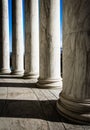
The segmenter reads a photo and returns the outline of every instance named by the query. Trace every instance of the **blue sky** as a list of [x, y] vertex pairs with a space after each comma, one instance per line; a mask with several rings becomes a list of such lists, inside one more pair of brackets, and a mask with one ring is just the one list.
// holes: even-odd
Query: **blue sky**
[[[12, 0], [8, 0], [9, 6], [9, 35], [10, 49], [10, 53], [12, 50]], [[62, 0], [60, 0], [60, 44], [62, 47]], [[23, 28], [24, 28], [24, 13], [23, 14]], [[24, 11], [24, 7], [25, 3], [24, 5], [24, 0], [23, 1], [23, 11]], [[24, 30], [24, 29], [23, 29], [23, 30]]]
[[[12, 50], [12, 0], [8, 0], [9, 8], [8, 7], [9, 11], [9, 37], [10, 49], [10, 53]], [[23, 13], [24, 11], [24, 0], [22, 0], [23, 2]], [[24, 19], [23, 21], [23, 31], [24, 29]], [[23, 20], [24, 18], [24, 12], [23, 14]]]
[[60, 44], [62, 48], [62, 12], [63, 14], [62, 9], [62, 0], [60, 0]]
[[10, 48], [10, 53], [12, 50], [12, 0], [8, 0], [9, 8], [9, 36]]

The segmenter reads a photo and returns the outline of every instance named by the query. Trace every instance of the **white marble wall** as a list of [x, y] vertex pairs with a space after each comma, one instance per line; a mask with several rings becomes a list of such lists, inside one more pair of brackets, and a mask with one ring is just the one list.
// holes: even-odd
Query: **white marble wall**
[[26, 0], [25, 3], [25, 71], [24, 78], [38, 78], [39, 74], [39, 9], [38, 0]]
[[8, 11], [8, 1], [6, 0], [1, 0], [0, 3], [0, 74], [9, 74], [10, 72], [10, 62], [9, 47], [9, 18], [8, 14], [9, 16]]
[[90, 0], [84, 1], [86, 0], [64, 0], [63, 3], [63, 89], [59, 99], [62, 100], [58, 102], [58, 108], [66, 115], [67, 115], [72, 118], [79, 120], [90, 122]]
[[24, 43], [23, 38], [23, 19], [22, 0], [13, 0], [12, 3], [12, 12], [13, 24], [12, 31], [13, 29], [12, 34], [13, 34], [12, 41], [12, 65], [13, 71], [12, 73], [16, 75], [22, 75], [24, 72], [24, 59], [23, 48], [24, 44], [23, 41]]

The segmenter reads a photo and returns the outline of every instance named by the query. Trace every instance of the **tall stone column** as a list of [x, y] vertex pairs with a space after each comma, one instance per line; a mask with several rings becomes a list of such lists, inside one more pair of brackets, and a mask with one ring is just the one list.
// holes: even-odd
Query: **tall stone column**
[[60, 5], [59, 0], [40, 0], [40, 75], [39, 80], [37, 84], [38, 86], [43, 88], [48, 87], [59, 87], [60, 85], [60, 13]]
[[9, 23], [8, 8], [8, 0], [0, 0], [0, 74], [9, 74], [10, 72], [10, 59], [9, 44]]
[[12, 70], [13, 68], [12, 74], [18, 75], [22, 75], [24, 72], [24, 56], [23, 52], [24, 54], [23, 49], [24, 44], [23, 41], [24, 41], [23, 38], [23, 15], [22, 4], [22, 0], [12, 0], [12, 13], [13, 21], [12, 25], [13, 23], [12, 32], [13, 35], [12, 40]]
[[57, 103], [57, 105], [58, 111], [66, 117], [72, 120], [77, 122], [81, 122], [90, 123], [90, 0], [84, 1], [86, 0], [63, 0], [63, 89], [61, 93], [60, 94], [60, 98]]
[[32, 79], [34, 78], [38, 78], [39, 74], [39, 9], [38, 0], [25, 0], [25, 17], [26, 15], [25, 20], [25, 71], [24, 78], [28, 78]]

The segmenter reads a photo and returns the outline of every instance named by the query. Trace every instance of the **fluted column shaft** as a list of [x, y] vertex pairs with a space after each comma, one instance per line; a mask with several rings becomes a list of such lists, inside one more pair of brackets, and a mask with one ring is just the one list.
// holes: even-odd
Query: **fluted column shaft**
[[25, 3], [25, 73], [24, 77], [26, 78], [30, 78], [30, 79], [34, 78], [38, 78], [39, 74], [39, 9], [38, 0], [26, 0]]
[[24, 60], [23, 47], [24, 43], [23, 45], [23, 15], [22, 4], [22, 0], [13, 0], [12, 3], [12, 9], [13, 9], [12, 13], [13, 21], [13, 25], [12, 30], [13, 28], [12, 32], [13, 36], [12, 41], [12, 66], [13, 70], [12, 74], [18, 75], [22, 75], [24, 72]]
[[10, 72], [10, 60], [9, 45], [9, 23], [8, 8], [8, 0], [0, 0], [0, 74], [9, 74]]
[[63, 47], [63, 89], [60, 95], [60, 98], [57, 104], [57, 105], [59, 112], [62, 112], [67, 118], [71, 118], [71, 120], [73, 120], [77, 122], [89, 122], [90, 124], [90, 0], [84, 1], [86, 0], [74, 0], [68, 1], [70, 0], [64, 0], [63, 3]]
[[57, 0], [40, 0], [40, 75], [39, 80], [37, 85], [40, 87], [55, 87], [60, 86], [60, 16], [60, 10], [59, 6], [60, 6], [59, 2], [61, 1]]

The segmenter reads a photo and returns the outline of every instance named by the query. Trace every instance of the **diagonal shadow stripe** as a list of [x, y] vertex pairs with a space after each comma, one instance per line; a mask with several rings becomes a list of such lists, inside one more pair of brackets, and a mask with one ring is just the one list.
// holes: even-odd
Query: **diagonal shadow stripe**
[[57, 109], [53, 109], [50, 104], [52, 103], [55, 108], [56, 106], [55, 107], [56, 101], [54, 100], [50, 100], [50, 102], [46, 101], [48, 100], [44, 101], [30, 100], [0, 100], [0, 117], [6, 117], [21, 118], [30, 118], [41, 119], [49, 121], [58, 122], [62, 121], [61, 120], [61, 119], [56, 110]]
[[0, 82], [0, 87], [16, 87], [29, 88], [36, 88], [36, 83], [13, 83], [7, 82], [3, 83], [5, 82]]

